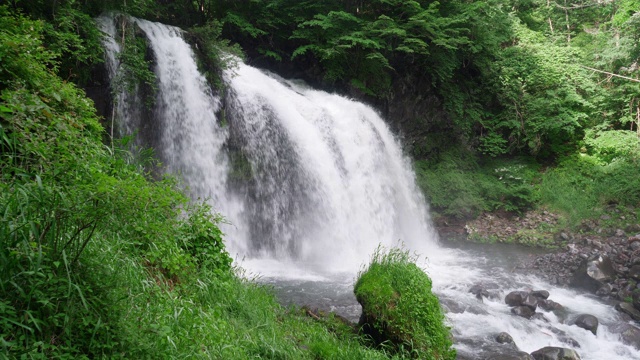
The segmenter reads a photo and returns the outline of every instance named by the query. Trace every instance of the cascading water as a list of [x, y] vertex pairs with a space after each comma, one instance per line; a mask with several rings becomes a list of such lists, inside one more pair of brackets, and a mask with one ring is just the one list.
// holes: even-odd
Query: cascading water
[[[227, 96], [222, 100], [214, 96], [202, 75], [198, 73], [193, 53], [181, 37], [180, 29], [130, 18], [144, 32], [154, 53], [159, 89], [151, 123], [144, 123], [139, 101], [116, 107], [123, 130], [146, 126], [153, 129], [152, 145], [170, 173], [180, 174], [194, 197], [207, 198], [233, 225], [226, 228], [228, 247], [233, 254], [246, 259], [241, 265], [275, 283], [292, 301], [305, 302], [322, 301], [349, 318], [356, 318], [358, 311], [351, 289], [355, 274], [379, 244], [392, 246], [402, 241], [405, 246], [429, 257], [421, 264], [434, 281], [434, 288], [449, 311], [447, 317], [453, 327], [458, 350], [462, 358], [482, 358], [495, 351], [494, 334], [503, 331], [510, 333], [521, 350], [531, 352], [545, 346], [577, 347], [568, 343], [570, 338], [578, 342], [582, 359], [640, 359], [640, 351], [624, 344], [610, 329], [622, 322], [611, 307], [591, 298], [546, 284], [535, 278], [513, 274], [501, 260], [468, 250], [445, 249], [437, 245], [437, 237], [431, 226], [425, 201], [419, 194], [408, 161], [382, 119], [369, 107], [342, 97], [315, 90], [242, 64], [226, 72]], [[567, 306], [567, 316], [581, 312], [591, 313], [602, 321], [597, 336], [578, 327], [569, 325], [552, 313], [544, 313], [548, 320], [528, 320], [512, 315], [502, 300], [507, 292], [524, 288], [547, 289], [552, 293], [550, 298]], [[499, 299], [480, 302], [468, 292], [469, 286], [479, 282], [499, 285]], [[113, 16], [99, 19], [102, 29], [113, 37], [116, 33]], [[117, 41], [106, 42], [115, 75], [117, 69]], [[215, 114], [224, 103], [227, 125], [223, 126]], [[127, 102], [131, 98], [121, 94], [117, 102]]]

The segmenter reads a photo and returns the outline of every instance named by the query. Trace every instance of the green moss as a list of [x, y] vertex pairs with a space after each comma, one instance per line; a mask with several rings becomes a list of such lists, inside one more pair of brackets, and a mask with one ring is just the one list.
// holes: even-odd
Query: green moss
[[394, 351], [410, 353], [414, 357], [422, 359], [455, 359], [455, 351], [451, 347], [452, 343], [449, 330], [444, 321], [444, 316], [438, 300], [431, 290], [431, 280], [414, 262], [408, 252], [398, 248], [394, 248], [385, 253], [380, 248], [375, 253], [369, 266], [358, 278], [354, 290], [357, 299], [363, 308], [363, 331], [367, 332], [377, 344], [388, 342]]

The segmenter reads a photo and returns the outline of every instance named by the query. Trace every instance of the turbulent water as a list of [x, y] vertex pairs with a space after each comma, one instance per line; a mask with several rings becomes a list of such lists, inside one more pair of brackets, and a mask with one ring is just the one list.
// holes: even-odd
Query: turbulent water
[[[582, 346], [577, 349], [583, 359], [640, 359], [640, 352], [623, 344], [609, 329], [620, 322], [612, 308], [594, 299], [546, 284], [535, 278], [516, 275], [503, 260], [487, 253], [442, 248], [428, 216], [428, 208], [417, 187], [409, 162], [383, 120], [372, 108], [340, 96], [318, 91], [240, 63], [224, 73], [227, 90], [223, 98], [216, 96], [197, 69], [193, 53], [177, 28], [127, 17], [143, 31], [152, 49], [159, 88], [153, 110], [145, 111], [139, 97], [118, 91], [114, 111], [123, 135], [138, 131], [139, 143], [153, 147], [169, 172], [179, 175], [194, 198], [205, 198], [231, 223], [225, 227], [227, 246], [243, 267], [276, 285], [285, 300], [301, 303], [322, 303], [355, 320], [360, 310], [350, 291], [356, 274], [378, 245], [393, 246], [399, 243], [423, 255], [421, 265], [434, 280], [434, 288], [449, 311], [447, 318], [453, 327], [459, 353], [468, 358], [481, 358], [483, 351], [493, 352], [493, 336], [502, 330], [510, 333], [520, 349], [530, 352], [549, 345], [569, 347], [565, 339], [570, 336]], [[546, 312], [548, 322], [514, 317], [502, 300], [508, 291], [527, 288], [550, 290], [552, 299], [568, 307], [568, 318], [582, 312], [598, 316], [601, 325], [596, 336]], [[112, 37], [106, 43], [110, 73], [115, 80], [120, 68], [117, 55], [120, 50], [114, 16], [99, 18], [102, 29]], [[470, 286], [480, 282], [498, 285], [499, 299], [480, 302], [467, 292]]]

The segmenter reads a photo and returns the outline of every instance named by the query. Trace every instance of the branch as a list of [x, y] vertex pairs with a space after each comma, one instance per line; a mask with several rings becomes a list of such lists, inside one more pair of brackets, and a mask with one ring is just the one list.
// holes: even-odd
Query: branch
[[561, 9], [566, 10], [572, 10], [581, 9], [594, 6], [601, 5], [597, 3], [586, 4], [582, 5], [575, 4], [571, 4], [571, 6], [567, 7], [561, 5], [556, 2], [554, 2], [555, 6]]
[[582, 65], [578, 65], [586, 69], [588, 69], [597, 72], [625, 79], [631, 81], [636, 82], [640, 82], [640, 79], [631, 78], [631, 77], [624, 76], [609, 72], [589, 67]]

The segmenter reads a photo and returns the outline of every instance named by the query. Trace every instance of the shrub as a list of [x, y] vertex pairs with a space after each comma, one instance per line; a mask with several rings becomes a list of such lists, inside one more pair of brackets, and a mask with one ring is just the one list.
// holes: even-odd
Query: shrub
[[441, 155], [440, 161], [434, 164], [424, 161], [415, 162], [417, 181], [435, 211], [443, 215], [464, 218], [472, 217], [484, 211], [504, 210], [509, 211], [521, 212], [533, 206], [538, 199], [533, 185], [538, 177], [537, 166], [530, 163], [527, 158], [521, 159], [517, 158], [508, 160], [496, 159], [482, 165], [477, 163], [473, 154], [462, 151], [458, 152], [451, 150]]
[[437, 297], [431, 292], [431, 279], [414, 263], [415, 259], [403, 249], [395, 248], [385, 252], [379, 247], [374, 254], [368, 268], [359, 274], [354, 290], [357, 300], [363, 306], [362, 328], [378, 344], [388, 342], [393, 349], [400, 352], [409, 352], [412, 356], [422, 359], [454, 359], [456, 353], [452, 347], [452, 342], [449, 329], [444, 323], [444, 316]]

